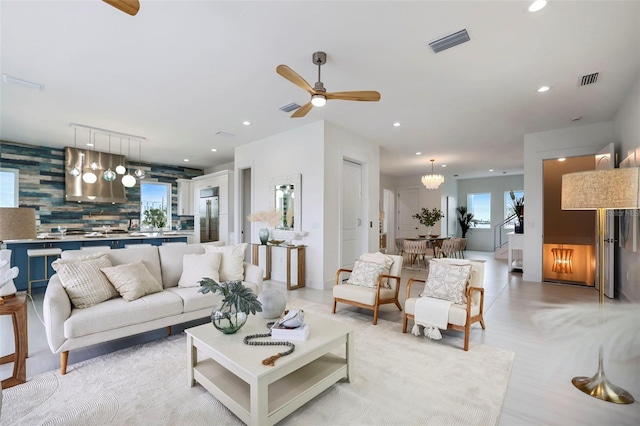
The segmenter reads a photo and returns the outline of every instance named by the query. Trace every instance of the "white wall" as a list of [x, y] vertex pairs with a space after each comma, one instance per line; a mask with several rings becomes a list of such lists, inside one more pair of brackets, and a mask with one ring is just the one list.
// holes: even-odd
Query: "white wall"
[[529, 134], [524, 135], [524, 160], [525, 220], [523, 260], [523, 280], [542, 282], [543, 216], [543, 160], [550, 159], [596, 154], [600, 149], [615, 141], [612, 121], [606, 122]]
[[[620, 144], [621, 148], [619, 152], [622, 160], [626, 157], [628, 152], [636, 150], [636, 155], [640, 154], [640, 76], [635, 84], [629, 92], [625, 100], [621, 106], [614, 119], [614, 132], [615, 138]], [[640, 302], [640, 252], [635, 253], [631, 251], [618, 248], [616, 254], [619, 260], [618, 267], [618, 274], [620, 285], [620, 293], [623, 298], [635, 302]], [[637, 157], [636, 162], [640, 161]]]
[[[524, 189], [524, 175], [506, 175], [486, 178], [464, 179], [458, 180], [458, 193], [457, 206], [467, 205], [467, 195], [470, 193], [491, 193], [491, 224], [490, 228], [480, 228], [472, 227], [466, 234], [468, 250], [489, 251], [494, 251], [494, 226], [496, 226], [504, 220], [504, 192], [512, 190], [520, 190]], [[529, 204], [528, 194], [525, 191], [525, 205]], [[528, 212], [527, 208], [525, 208], [525, 219]]]

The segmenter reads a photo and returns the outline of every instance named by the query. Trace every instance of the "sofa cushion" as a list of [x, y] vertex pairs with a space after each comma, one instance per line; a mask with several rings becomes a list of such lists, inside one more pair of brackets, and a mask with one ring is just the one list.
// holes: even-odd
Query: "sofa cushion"
[[183, 270], [183, 256], [186, 254], [201, 254], [206, 252], [201, 244], [188, 244], [186, 245], [173, 245], [159, 246], [158, 251], [159, 255], [163, 281], [162, 282], [164, 288], [168, 288], [177, 286]]
[[200, 287], [200, 281], [204, 278], [210, 278], [217, 282], [220, 282], [219, 274], [219, 270], [222, 254], [220, 253], [204, 253], [202, 254], [185, 254], [183, 257], [183, 263], [182, 274], [178, 283], [178, 287]]
[[204, 245], [206, 253], [222, 253], [222, 258], [219, 273], [221, 281], [242, 281], [244, 277], [244, 269], [243, 262], [247, 243], [243, 243], [231, 246], [224, 246], [218, 247], [210, 245]]
[[148, 294], [159, 292], [163, 290], [162, 286], [151, 274], [142, 262], [138, 261], [130, 264], [119, 265], [105, 268], [101, 268], [102, 271], [113, 285], [124, 300], [130, 302]]
[[140, 324], [158, 319], [181, 314], [183, 309], [183, 303], [181, 298], [171, 292], [163, 291], [142, 297], [129, 303], [120, 297], [106, 301], [94, 306], [90, 309], [74, 309], [71, 315], [64, 323], [64, 336], [68, 339], [75, 338], [125, 327]]
[[62, 285], [65, 289], [73, 305], [77, 308], [88, 308], [115, 297], [119, 294], [101, 270], [101, 268], [112, 266], [110, 260], [103, 254], [95, 254], [74, 259], [58, 259], [52, 263], [52, 267], [57, 273], [60, 279]]
[[192, 312], [207, 308], [212, 309], [216, 303], [222, 300], [222, 295], [210, 293], [204, 294], [200, 293], [198, 287], [190, 287], [188, 288], [176, 287], [170, 288], [165, 291], [178, 295], [183, 301], [183, 308], [185, 313]]
[[163, 282], [157, 246], [151, 246], [147, 247], [143, 247], [119, 249], [111, 250], [106, 253], [114, 266], [133, 263], [140, 261], [142, 261], [148, 270], [158, 283], [162, 283]]

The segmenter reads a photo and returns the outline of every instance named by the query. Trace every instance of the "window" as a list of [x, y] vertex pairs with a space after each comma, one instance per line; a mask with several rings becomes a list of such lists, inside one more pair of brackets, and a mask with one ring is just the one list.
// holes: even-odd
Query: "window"
[[469, 212], [474, 214], [474, 219], [478, 220], [476, 228], [483, 228], [487, 229], [491, 228], [491, 193], [471, 193], [467, 195], [467, 207]]
[[4, 168], [0, 168], [0, 207], [19, 207], [19, 188], [18, 184], [19, 180], [19, 169]]
[[[510, 191], [505, 191], [504, 196], [504, 218], [505, 220], [510, 217], [513, 213], [511, 208], [512, 202], [510, 194]], [[512, 220], [505, 224], [505, 229], [513, 229], [516, 221], [515, 217]], [[514, 194], [516, 198], [524, 197], [524, 190], [513, 190]]]
[[140, 221], [141, 225], [144, 227], [145, 211], [153, 209], [158, 209], [164, 212], [166, 216], [166, 220], [165, 224], [162, 228], [166, 227], [171, 228], [171, 184], [166, 183], [148, 182], [141, 182], [140, 195], [141, 204]]

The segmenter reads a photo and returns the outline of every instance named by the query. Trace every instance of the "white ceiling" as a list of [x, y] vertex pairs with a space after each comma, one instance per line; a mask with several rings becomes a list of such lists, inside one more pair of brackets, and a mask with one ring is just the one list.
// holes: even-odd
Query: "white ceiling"
[[[142, 1], [139, 14], [133, 18], [100, 1], [1, 1], [1, 73], [45, 85], [43, 92], [0, 82], [1, 140], [56, 147], [73, 145], [72, 122], [146, 137], [141, 149], [144, 161], [181, 165], [204, 168], [232, 161], [234, 147], [319, 120], [329, 121], [381, 146], [381, 172], [394, 176], [418, 175], [429, 168], [429, 158], [436, 158], [436, 168], [446, 162], [445, 176], [476, 177], [499, 173], [523, 173], [523, 134], [611, 120], [640, 72], [640, 1], [551, 1], [539, 14], [528, 13], [526, 1], [373, 1], [296, 1]], [[377, 90], [383, 95], [379, 103], [331, 101], [323, 108], [315, 108], [303, 119], [293, 119], [277, 109], [288, 102], [307, 103], [307, 93], [276, 74], [276, 65], [287, 64], [313, 85], [318, 72], [310, 57], [318, 49], [327, 52], [328, 62], [322, 69], [322, 79], [328, 91]], [[426, 43], [466, 27], [472, 41], [434, 55]], [[579, 88], [580, 77], [595, 72], [601, 73], [596, 84]], [[106, 136], [98, 136], [98, 151], [108, 151]], [[535, 92], [541, 84], [553, 87], [544, 95]], [[236, 135], [230, 139], [214, 135], [218, 130]], [[89, 133], [78, 132], [79, 143], [85, 143]], [[112, 138], [112, 151], [119, 151], [119, 142]], [[137, 144], [133, 145], [132, 157], [137, 159]]]

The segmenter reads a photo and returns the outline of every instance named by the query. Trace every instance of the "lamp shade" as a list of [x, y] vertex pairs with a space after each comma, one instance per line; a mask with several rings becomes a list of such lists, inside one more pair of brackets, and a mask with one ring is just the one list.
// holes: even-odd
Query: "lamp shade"
[[0, 241], [24, 239], [32, 239], [36, 238], [36, 222], [35, 209], [31, 208], [10, 208], [2, 207], [0, 210]]
[[640, 168], [620, 168], [570, 173], [562, 176], [561, 209], [566, 210], [626, 209], [640, 209]]

